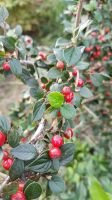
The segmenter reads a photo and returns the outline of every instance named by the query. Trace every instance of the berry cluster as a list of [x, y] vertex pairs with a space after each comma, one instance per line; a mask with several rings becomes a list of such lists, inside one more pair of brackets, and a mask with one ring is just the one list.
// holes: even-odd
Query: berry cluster
[[26, 199], [25, 195], [23, 191], [24, 187], [24, 182], [20, 182], [22, 183], [19, 183], [18, 191], [16, 193], [12, 195], [11, 196], [10, 200], [26, 200]]
[[[109, 50], [108, 48], [105, 56], [103, 56], [103, 50], [100, 45], [105, 42], [106, 42], [106, 40], [105, 35], [98, 35], [98, 33], [96, 32], [92, 32], [91, 35], [93, 37], [96, 39], [96, 43], [98, 43], [98, 45], [92, 45], [85, 48], [85, 51], [88, 55], [91, 62], [95, 60], [100, 58], [100, 60], [102, 55], [102, 61], [107, 61], [111, 58], [109, 57], [112, 57], [112, 53], [110, 49]], [[109, 30], [105, 30], [106, 35], [107, 34]]]
[[[64, 142], [63, 138], [59, 135], [54, 135], [51, 140], [52, 147], [50, 148], [49, 153], [49, 157], [52, 159], [60, 158], [62, 154], [61, 149], [60, 151], [60, 147], [64, 144]], [[73, 130], [71, 128], [67, 128], [64, 133], [64, 137], [67, 139], [71, 139], [73, 136]]]
[[14, 161], [13, 159], [9, 157], [9, 153], [5, 150], [3, 150], [3, 156], [2, 161], [2, 165], [5, 170], [9, 170], [11, 167]]

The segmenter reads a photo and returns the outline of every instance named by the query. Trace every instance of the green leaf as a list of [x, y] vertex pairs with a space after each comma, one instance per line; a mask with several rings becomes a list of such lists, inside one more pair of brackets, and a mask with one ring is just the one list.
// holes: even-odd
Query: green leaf
[[69, 104], [68, 105], [67, 103], [63, 105], [60, 109], [62, 116], [66, 119], [70, 119], [74, 118], [76, 114], [76, 110], [73, 105]]
[[52, 162], [53, 168], [56, 172], [57, 171], [59, 170], [60, 162], [59, 164], [59, 159], [53, 159]]
[[11, 150], [11, 154], [15, 157], [21, 160], [30, 160], [34, 158], [37, 154], [36, 148], [31, 144], [26, 144], [28, 143], [24, 144], [21, 144], [15, 148]]
[[38, 183], [34, 181], [34, 182], [29, 184], [26, 188], [24, 192], [27, 200], [35, 199], [39, 197], [41, 195], [42, 191], [41, 187]]
[[14, 58], [10, 60], [12, 61], [9, 62], [11, 69], [12, 73], [14, 73], [16, 75], [21, 75], [22, 73], [22, 67], [20, 61]]
[[10, 184], [5, 186], [3, 190], [4, 196], [6, 193], [7, 197], [9, 195], [15, 194], [18, 190], [18, 183], [12, 183]]
[[77, 47], [76, 48], [72, 47], [65, 49], [64, 52], [64, 58], [68, 66], [71, 66], [76, 64], [80, 59], [82, 55], [81, 48]]
[[33, 183], [34, 181], [35, 180], [28, 179], [24, 186], [24, 192], [25, 190], [29, 184]]
[[58, 38], [56, 42], [55, 47], [62, 47], [66, 45], [68, 45], [72, 42], [71, 41], [61, 37], [59, 38]]
[[18, 24], [15, 28], [15, 33], [18, 37], [19, 36], [22, 34], [22, 27], [19, 25]]
[[3, 129], [1, 130], [5, 132], [3, 133], [6, 133], [10, 130], [11, 126], [11, 125], [7, 117], [3, 116], [0, 116], [0, 129]]
[[10, 146], [14, 148], [14, 147], [18, 146], [20, 141], [20, 137], [18, 131], [16, 130], [14, 130], [8, 134], [8, 142]]
[[61, 78], [62, 75], [61, 72], [54, 67], [52, 67], [48, 72], [48, 76], [50, 79], [54, 79]]
[[46, 102], [42, 103], [42, 100], [41, 102], [37, 102], [34, 107], [33, 112], [33, 121], [36, 121], [41, 119], [44, 113], [46, 108], [45, 103]]
[[9, 175], [12, 181], [13, 181], [21, 177], [24, 171], [24, 161], [17, 159], [15, 159], [15, 160], [11, 168], [10, 167]]
[[12, 37], [6, 37], [1, 39], [5, 48], [10, 51], [14, 51], [15, 49], [15, 47], [16, 39]]
[[75, 145], [72, 143], [69, 143], [62, 145], [61, 149], [60, 147], [62, 154], [62, 155], [60, 159], [60, 165], [62, 165], [62, 166], [67, 164], [71, 162], [73, 160], [75, 149]]
[[49, 93], [47, 97], [49, 102], [52, 107], [56, 108], [60, 108], [62, 105], [64, 101], [64, 96], [59, 92], [51, 92], [50, 95]]
[[41, 100], [39, 99], [43, 98], [44, 94], [44, 91], [39, 88], [40, 89], [34, 88], [30, 88], [30, 95], [34, 98], [38, 100]]
[[81, 103], [81, 97], [80, 96], [75, 94], [73, 99], [72, 102], [76, 107], [79, 107]]
[[4, 22], [9, 15], [8, 11], [5, 6], [0, 6], [0, 24]]
[[101, 185], [97, 180], [98, 179], [92, 178], [89, 180], [91, 181], [91, 185], [89, 189], [90, 195], [92, 199], [93, 200], [97, 200], [95, 199], [102, 200], [110, 200], [109, 196], [107, 194], [103, 189]]
[[83, 86], [80, 90], [80, 94], [82, 97], [89, 98], [93, 96], [92, 92], [91, 91], [91, 90], [84, 86], [84, 88]]
[[90, 76], [90, 77], [94, 86], [98, 87], [102, 85], [102, 83], [103, 79], [104, 79], [102, 74], [96, 73]]
[[41, 173], [45, 173], [50, 169], [51, 165], [52, 164], [50, 159], [49, 159], [48, 155], [43, 155], [37, 158], [26, 167], [26, 169], [36, 172]]
[[78, 68], [76, 69], [83, 70], [84, 70], [88, 68], [89, 67], [89, 63], [85, 62], [78, 62], [76, 67]]
[[63, 57], [64, 53], [64, 50], [59, 48], [55, 48], [54, 50], [54, 54], [55, 54], [57, 60], [60, 61], [64, 61], [64, 55]]
[[53, 174], [52, 178], [48, 183], [50, 190], [55, 193], [59, 193], [64, 191], [65, 189], [65, 185], [63, 179], [61, 177], [54, 175]]

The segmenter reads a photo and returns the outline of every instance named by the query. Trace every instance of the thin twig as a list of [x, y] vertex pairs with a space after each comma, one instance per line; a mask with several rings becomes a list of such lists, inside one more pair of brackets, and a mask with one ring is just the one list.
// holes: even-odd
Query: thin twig
[[75, 27], [76, 29], [79, 25], [81, 17], [82, 8], [83, 4], [83, 0], [80, 0], [79, 3], [77, 12], [76, 17], [76, 22]]
[[87, 107], [85, 106], [87, 105], [83, 105], [83, 108], [96, 120], [98, 120], [98, 116], [91, 110]]
[[4, 24], [4, 36], [6, 36], [6, 22], [2, 23]]
[[31, 136], [30, 143], [35, 143], [36, 142], [38, 137], [40, 136], [44, 129], [45, 123], [45, 119], [42, 118], [36, 131], [32, 137]]
[[0, 192], [1, 194], [6, 184], [9, 182], [10, 178], [9, 176], [6, 176], [5, 180], [3, 182], [0, 186]]
[[34, 61], [24, 60], [20, 60], [21, 65], [22, 64], [26, 64], [25, 65], [27, 64], [30, 65], [34, 65]]

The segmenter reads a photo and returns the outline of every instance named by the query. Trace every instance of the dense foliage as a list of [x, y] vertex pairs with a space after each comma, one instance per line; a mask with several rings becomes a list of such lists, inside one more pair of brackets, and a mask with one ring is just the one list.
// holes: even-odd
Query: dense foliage
[[[66, 195], [63, 193], [59, 195], [59, 199], [91, 200], [110, 200], [112, 192], [110, 188], [111, 182], [111, 132], [110, 128], [111, 122], [111, 115], [110, 110], [112, 101], [110, 91], [111, 77], [112, 50], [111, 17], [109, 14], [111, 0], [102, 5], [102, 1], [97, 2], [92, 0], [90, 3], [84, 3], [84, 10], [83, 10], [80, 25], [78, 22], [77, 15], [80, 23], [81, 1], [74, 6], [74, 1], [70, 1], [67, 9], [63, 14], [63, 23], [65, 27], [66, 34], [66, 38], [58, 38], [53, 48], [42, 49], [38, 48], [32, 38], [27, 36], [22, 35], [22, 29], [20, 25], [11, 30], [5, 21], [8, 16], [8, 12], [5, 7], [0, 7], [0, 22], [5, 34], [0, 37], [1, 45], [0, 57], [1, 67], [0, 72], [6, 76], [9, 74], [13, 74], [28, 86], [29, 88], [19, 106], [10, 114], [12, 121], [2, 115], [0, 118], [0, 140], [2, 165], [5, 170], [9, 170], [8, 180], [3, 188], [1, 188], [1, 197], [14, 200], [17, 197], [12, 194], [18, 195], [18, 191], [22, 195], [21, 199], [31, 199], [38, 198], [41, 194], [43, 199], [45, 195], [50, 196], [51, 192], [58, 193], [66, 191]], [[101, 182], [105, 191], [97, 180], [90, 176], [96, 176]], [[61, 174], [65, 177], [66, 185], [66, 189], [63, 179], [58, 175]], [[62, 170], [64, 165], [68, 165], [67, 169], [63, 174]], [[42, 190], [40, 184], [46, 190], [46, 194], [42, 194]], [[104, 11], [108, 14], [104, 17]], [[20, 183], [22, 180], [22, 187]], [[108, 152], [104, 151], [108, 149]]]

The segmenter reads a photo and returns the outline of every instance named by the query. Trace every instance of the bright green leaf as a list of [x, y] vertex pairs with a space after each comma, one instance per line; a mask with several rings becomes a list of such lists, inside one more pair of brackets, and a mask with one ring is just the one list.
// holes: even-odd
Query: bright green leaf
[[62, 105], [64, 101], [64, 96], [59, 92], [50, 92], [52, 93], [48, 94], [47, 98], [48, 96], [48, 100], [51, 106], [55, 108], [60, 108]]

